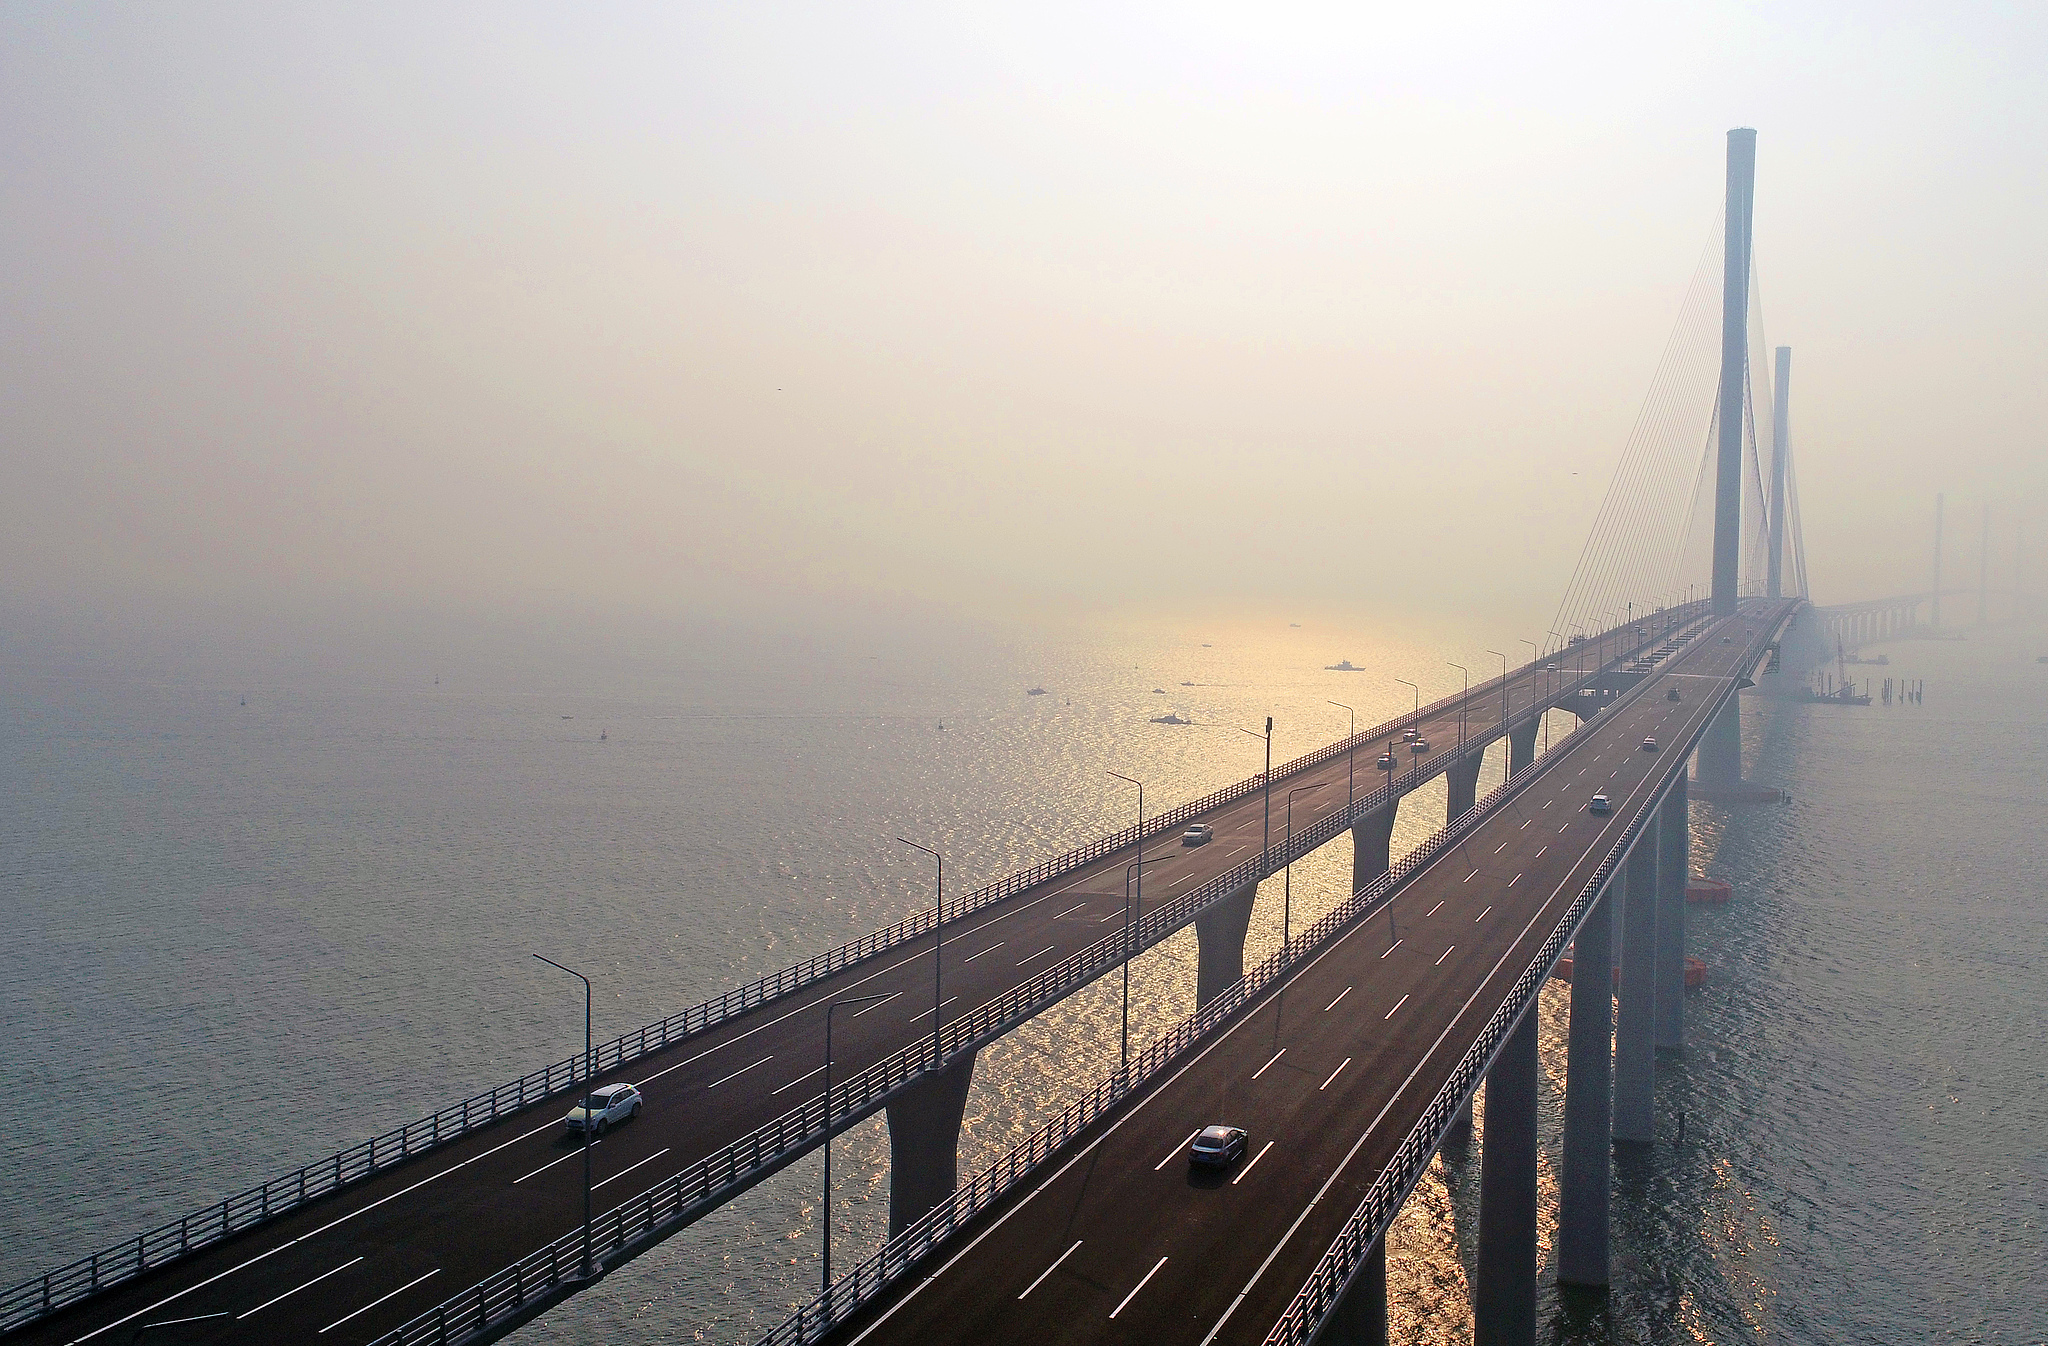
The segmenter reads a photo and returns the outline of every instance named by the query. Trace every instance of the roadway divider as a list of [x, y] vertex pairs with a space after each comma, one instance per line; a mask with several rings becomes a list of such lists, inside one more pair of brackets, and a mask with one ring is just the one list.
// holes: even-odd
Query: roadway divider
[[[1369, 884], [1306, 928], [1291, 945], [1273, 953], [1202, 1009], [1135, 1054], [1128, 1074], [1119, 1069], [1057, 1115], [762, 1339], [764, 1346], [813, 1342], [888, 1285], [966, 1222], [1029, 1176], [1071, 1138], [1182, 1060], [1186, 1053], [1350, 924], [1385, 903], [1408, 878], [1459, 843], [1467, 832], [1553, 766], [1600, 721], [1588, 720]], [[828, 1127], [823, 1093], [769, 1124], [595, 1219], [592, 1238], [598, 1275], [607, 1274], [823, 1140]], [[496, 1338], [587, 1284], [578, 1278], [583, 1235], [579, 1227], [378, 1339], [371, 1346], [449, 1346]], [[1003, 997], [947, 1026], [946, 1056], [980, 1044], [1122, 961], [1124, 941], [1120, 933], [1105, 938]], [[891, 1093], [933, 1067], [929, 1038], [901, 1050], [834, 1088], [828, 1128], [835, 1133], [882, 1106]], [[1192, 912], [1261, 875], [1255, 859], [1185, 895], [1146, 921], [1155, 940], [1192, 917]], [[1294, 836], [1295, 846], [1273, 852], [1267, 875], [1386, 803], [1386, 787]], [[1410, 771], [1432, 775], [1454, 748]], [[1035, 1002], [1025, 993], [1039, 986]]]
[[[932, 931], [936, 907], [605, 1043], [563, 1060], [22, 1282], [0, 1294], [0, 1333], [14, 1329], [320, 1198], [684, 1039]], [[1440, 751], [1350, 807], [1294, 834], [1294, 840], [1155, 909], [1130, 936], [1138, 949], [1145, 949], [1190, 920], [1202, 907], [1289, 864], [1434, 775], [1469, 749], [1462, 745]], [[946, 904], [944, 920], [953, 921], [1133, 845], [1170, 832], [1197, 817], [1260, 792], [1268, 779], [1262, 773], [1017, 873]], [[943, 1049], [948, 1056], [997, 1035], [1121, 961], [1124, 935], [1119, 931], [946, 1028]], [[859, 1109], [914, 1076], [931, 1051], [913, 1045], [844, 1084], [846, 1107]], [[1271, 773], [1275, 783], [1381, 739], [1417, 718], [1412, 712], [1284, 763]], [[780, 1141], [799, 1109], [728, 1148], [753, 1150], [770, 1133]], [[1557, 688], [1552, 696], [1590, 685], [1626, 657], [1618, 654], [1609, 663]], [[1420, 712], [1425, 719], [1471, 699], [1463, 695], [1433, 701]], [[1470, 698], [1489, 696], [1501, 686], [1497, 677], [1472, 690]], [[1698, 613], [1673, 610], [1686, 629], [1700, 621]], [[1531, 664], [1517, 674], [1533, 680], [1540, 665]]]

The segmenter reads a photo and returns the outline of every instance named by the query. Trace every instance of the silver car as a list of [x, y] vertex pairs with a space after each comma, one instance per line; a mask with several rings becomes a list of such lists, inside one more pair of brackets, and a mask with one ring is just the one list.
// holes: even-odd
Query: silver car
[[1198, 1132], [1190, 1146], [1188, 1158], [1192, 1165], [1225, 1167], [1243, 1157], [1247, 1147], [1247, 1132], [1241, 1128], [1225, 1125], [1210, 1125]]

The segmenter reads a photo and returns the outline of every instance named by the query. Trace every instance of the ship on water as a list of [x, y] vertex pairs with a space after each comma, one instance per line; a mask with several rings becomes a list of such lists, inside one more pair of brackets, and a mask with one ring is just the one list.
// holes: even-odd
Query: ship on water
[[1325, 671], [1367, 671], [1362, 668], [1354, 665], [1347, 659], [1342, 659], [1336, 664], [1325, 666]]

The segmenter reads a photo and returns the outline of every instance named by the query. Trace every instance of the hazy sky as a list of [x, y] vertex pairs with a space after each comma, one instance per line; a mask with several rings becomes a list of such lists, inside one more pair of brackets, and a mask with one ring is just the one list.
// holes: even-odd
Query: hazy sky
[[910, 606], [975, 613], [1196, 609], [1393, 616], [1453, 606], [1490, 618], [1546, 615], [1564, 587], [1720, 206], [1726, 128], [1759, 128], [1756, 244], [1768, 341], [1794, 347], [1793, 426], [1816, 597], [1837, 602], [1921, 585], [1935, 490], [1973, 567], [1977, 510], [1992, 499], [2007, 560], [2015, 518], [2048, 557], [2043, 321], [2048, 11], [2037, 5], [1208, 6], [304, 5], [10, 4], [0, 11], [0, 595], [19, 609], [296, 614], [349, 610], [662, 614]]

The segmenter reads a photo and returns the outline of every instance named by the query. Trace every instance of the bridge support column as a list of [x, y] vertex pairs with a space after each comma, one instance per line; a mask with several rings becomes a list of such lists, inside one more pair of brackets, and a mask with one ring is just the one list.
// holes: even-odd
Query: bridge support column
[[1611, 980], [1613, 919], [1620, 879], [1612, 879], [1592, 906], [1575, 935], [1568, 1037], [1564, 1129], [1557, 1237], [1557, 1271], [1559, 1282], [1603, 1289], [1610, 1284], [1609, 1242], [1611, 1177], [1612, 995]]
[[1389, 870], [1391, 837], [1397, 811], [1397, 804], [1390, 804], [1384, 810], [1367, 816], [1351, 828], [1354, 851], [1352, 893], [1356, 894]]
[[1695, 777], [1698, 784], [1708, 790], [1735, 790], [1741, 787], [1741, 743], [1740, 694], [1731, 697], [1703, 734], [1697, 753]]
[[1476, 785], [1483, 762], [1483, 753], [1476, 751], [1468, 756], [1452, 762], [1445, 772], [1448, 789], [1446, 823], [1453, 821], [1466, 810], [1472, 807], [1476, 800]]
[[1198, 943], [1197, 1005], [1198, 1011], [1243, 976], [1243, 958], [1244, 942], [1258, 889], [1255, 882], [1212, 904], [1196, 917], [1195, 925]]
[[1488, 1073], [1486, 1123], [1482, 1140], [1480, 1225], [1475, 1294], [1475, 1346], [1533, 1346], [1536, 1327], [1537, 1198], [1537, 1094], [1538, 1060], [1537, 1016], [1532, 1005], [1508, 1038]]
[[960, 1128], [977, 1053], [972, 1051], [953, 1060], [898, 1094], [885, 1107], [891, 1147], [889, 1233], [892, 1237], [950, 1196], [957, 1186], [957, 1151]]
[[1383, 1236], [1374, 1246], [1337, 1303], [1326, 1317], [1317, 1339], [1329, 1346], [1388, 1346], [1386, 1255]]
[[1613, 1135], [1616, 1140], [1648, 1144], [1653, 1140], [1653, 1103], [1655, 1064], [1655, 1022], [1659, 825], [1654, 815], [1641, 831], [1626, 861], [1622, 920], [1621, 993], [1615, 1045], [1615, 1093]]
[[1508, 733], [1509, 753], [1509, 772], [1511, 776], [1533, 762], [1536, 739], [1541, 720], [1533, 720], [1521, 728]]
[[1684, 1046], [1684, 961], [1686, 937], [1685, 889], [1689, 872], [1689, 797], [1687, 780], [1682, 772], [1661, 806], [1659, 816], [1656, 1008], [1655, 1047], [1672, 1049]]

